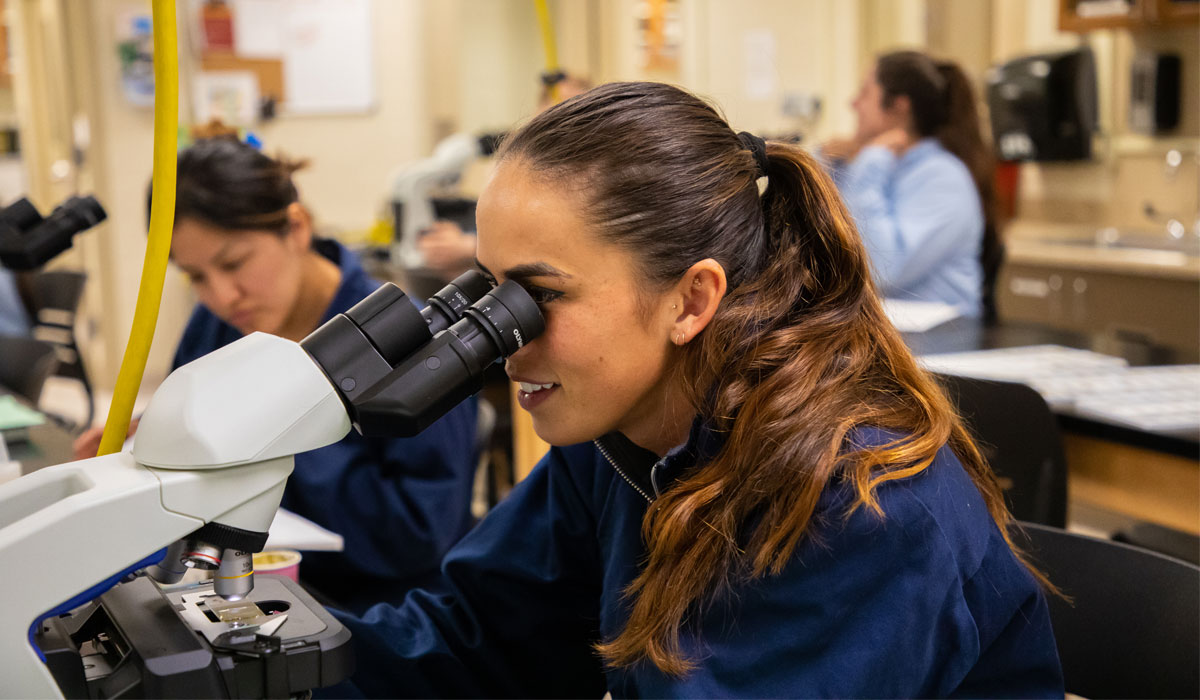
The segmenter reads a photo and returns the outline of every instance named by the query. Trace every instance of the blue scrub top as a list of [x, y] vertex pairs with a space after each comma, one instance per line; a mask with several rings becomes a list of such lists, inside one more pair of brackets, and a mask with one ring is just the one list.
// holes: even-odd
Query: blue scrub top
[[[657, 457], [614, 433], [595, 443], [553, 449], [524, 481], [449, 553], [443, 564], [443, 587], [437, 592], [413, 591], [401, 606], [377, 605], [361, 618], [339, 616], [352, 632], [358, 663], [352, 682], [317, 692], [332, 697], [600, 697], [607, 691], [614, 697], [1063, 697], [1063, 681], [1046, 601], [1037, 583], [1012, 553], [961, 463], [947, 447], [940, 450], [931, 466], [916, 476], [882, 483], [876, 493], [884, 518], [864, 508], [849, 511], [855, 492], [848, 479], [834, 479], [823, 494], [812, 522], [817, 538], [805, 537], [783, 572], [734, 587], [732, 594], [689, 616], [681, 641], [697, 668], [682, 678], [666, 676], [649, 664], [615, 670], [604, 668], [592, 645], [620, 633], [629, 613], [624, 593], [647, 556], [640, 529], [654, 492], [648, 474]], [[662, 488], [708, 456], [719, 438], [697, 426], [686, 448], [665, 457], [655, 479]], [[862, 447], [892, 442], [896, 434], [859, 428], [851, 439]]]
[[[409, 589], [435, 581], [442, 556], [475, 524], [470, 511], [476, 460], [474, 449], [476, 404], [473, 398], [460, 404], [417, 436], [406, 438], [367, 438], [353, 431], [337, 443], [295, 456], [295, 469], [288, 481], [281, 505], [344, 537], [345, 550], [339, 553], [305, 552], [300, 569], [302, 580], [320, 595], [348, 609], [360, 611], [379, 601], [400, 601]], [[350, 308], [380, 285], [366, 274], [357, 256], [333, 240], [316, 240], [313, 248], [340, 267], [342, 279], [321, 323]], [[241, 333], [198, 304], [180, 341], [172, 366], [178, 367], [241, 338]]]

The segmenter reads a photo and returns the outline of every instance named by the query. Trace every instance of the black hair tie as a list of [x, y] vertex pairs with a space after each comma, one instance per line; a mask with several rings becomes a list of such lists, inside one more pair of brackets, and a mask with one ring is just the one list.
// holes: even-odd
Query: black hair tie
[[759, 170], [760, 176], [766, 176], [769, 162], [766, 150], [766, 144], [763, 139], [749, 132], [743, 131], [737, 135], [740, 142], [751, 152]]

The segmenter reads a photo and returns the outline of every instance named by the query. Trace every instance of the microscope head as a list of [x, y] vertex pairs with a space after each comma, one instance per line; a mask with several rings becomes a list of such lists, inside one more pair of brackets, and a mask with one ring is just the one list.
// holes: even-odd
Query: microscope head
[[106, 218], [106, 212], [96, 199], [90, 196], [72, 196], [56, 207], [49, 216], [43, 218], [28, 199], [22, 198], [0, 211], [0, 265], [15, 270], [36, 270], [71, 246], [74, 235], [95, 226]]
[[214, 570], [215, 593], [233, 601], [245, 596], [253, 586], [251, 553], [261, 551], [293, 464], [293, 455], [341, 440], [353, 424], [363, 435], [404, 436], [415, 434], [483, 387], [483, 370], [518, 350], [545, 330], [541, 312], [527, 292], [511, 280], [493, 289], [478, 272], [467, 272], [433, 296], [422, 311], [398, 288], [388, 283], [298, 343], [256, 332], [174, 371], [158, 389], [143, 416], [132, 453], [137, 462], [162, 476], [162, 507], [177, 513], [198, 517], [203, 526], [169, 547], [166, 558], [149, 572], [159, 582], [177, 582], [189, 568]]

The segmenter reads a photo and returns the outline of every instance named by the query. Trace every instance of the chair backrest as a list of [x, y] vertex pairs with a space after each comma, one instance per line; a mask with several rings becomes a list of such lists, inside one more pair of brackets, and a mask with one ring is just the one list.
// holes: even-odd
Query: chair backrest
[[1067, 503], [1067, 475], [1066, 462], [1057, 420], [1042, 397], [1036, 391], [1024, 384], [986, 380], [950, 375], [937, 375], [939, 380], [976, 438], [987, 460], [1001, 481], [1010, 510], [1016, 519], [1065, 528]]
[[[54, 325], [62, 325], [74, 317], [77, 312], [84, 289], [87, 277], [86, 272], [69, 270], [53, 270], [40, 272], [32, 276], [29, 283], [30, 307], [35, 317], [34, 321]], [[42, 314], [43, 311], [56, 312], [60, 313]]]
[[985, 238], [985, 245], [981, 253], [982, 285], [981, 301], [984, 323], [993, 324], [998, 318], [998, 311], [996, 303], [996, 288], [999, 277], [999, 273], [1006, 256], [1006, 246], [1000, 238], [998, 232], [994, 230], [987, 233], [992, 238]]
[[491, 403], [480, 396], [477, 400], [477, 422], [474, 443], [475, 453], [477, 457], [472, 504], [472, 513], [477, 518], [482, 518], [495, 503], [492, 464], [491, 446], [497, 423], [497, 411]]
[[1023, 523], [1029, 539], [1028, 554], [1057, 587], [1072, 598], [1070, 602], [1051, 596], [1048, 604], [1062, 662], [1067, 693], [1093, 698], [1200, 698], [1200, 566], [1121, 543], [1097, 539], [1046, 526]]
[[57, 363], [54, 346], [45, 342], [25, 337], [0, 335], [0, 384], [36, 405], [41, 394], [44, 383], [53, 372]]
[[69, 270], [54, 270], [35, 273], [29, 283], [29, 302], [33, 322], [32, 335], [36, 338], [53, 344], [58, 358], [56, 375], [78, 380], [82, 385], [86, 395], [87, 413], [84, 425], [90, 425], [93, 418], [94, 404], [92, 389], [75, 336], [75, 325], [77, 313], [87, 279], [86, 272]]

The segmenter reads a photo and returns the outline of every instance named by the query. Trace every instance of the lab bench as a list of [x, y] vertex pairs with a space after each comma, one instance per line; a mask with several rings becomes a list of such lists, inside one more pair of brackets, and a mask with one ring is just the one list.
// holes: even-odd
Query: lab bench
[[[1069, 500], [1194, 534], [1200, 534], [1200, 430], [1144, 430], [1116, 424], [1066, 408], [1054, 408], [1062, 435], [1069, 473], [1068, 484]], [[905, 334], [905, 341], [916, 355], [1047, 345], [1084, 349], [1120, 358], [1133, 367], [1197, 363], [1200, 350], [1193, 342], [1190, 351], [1102, 334], [1086, 334], [1029, 323], [1008, 321], [990, 326], [975, 320], [959, 318], [922, 333]]]

